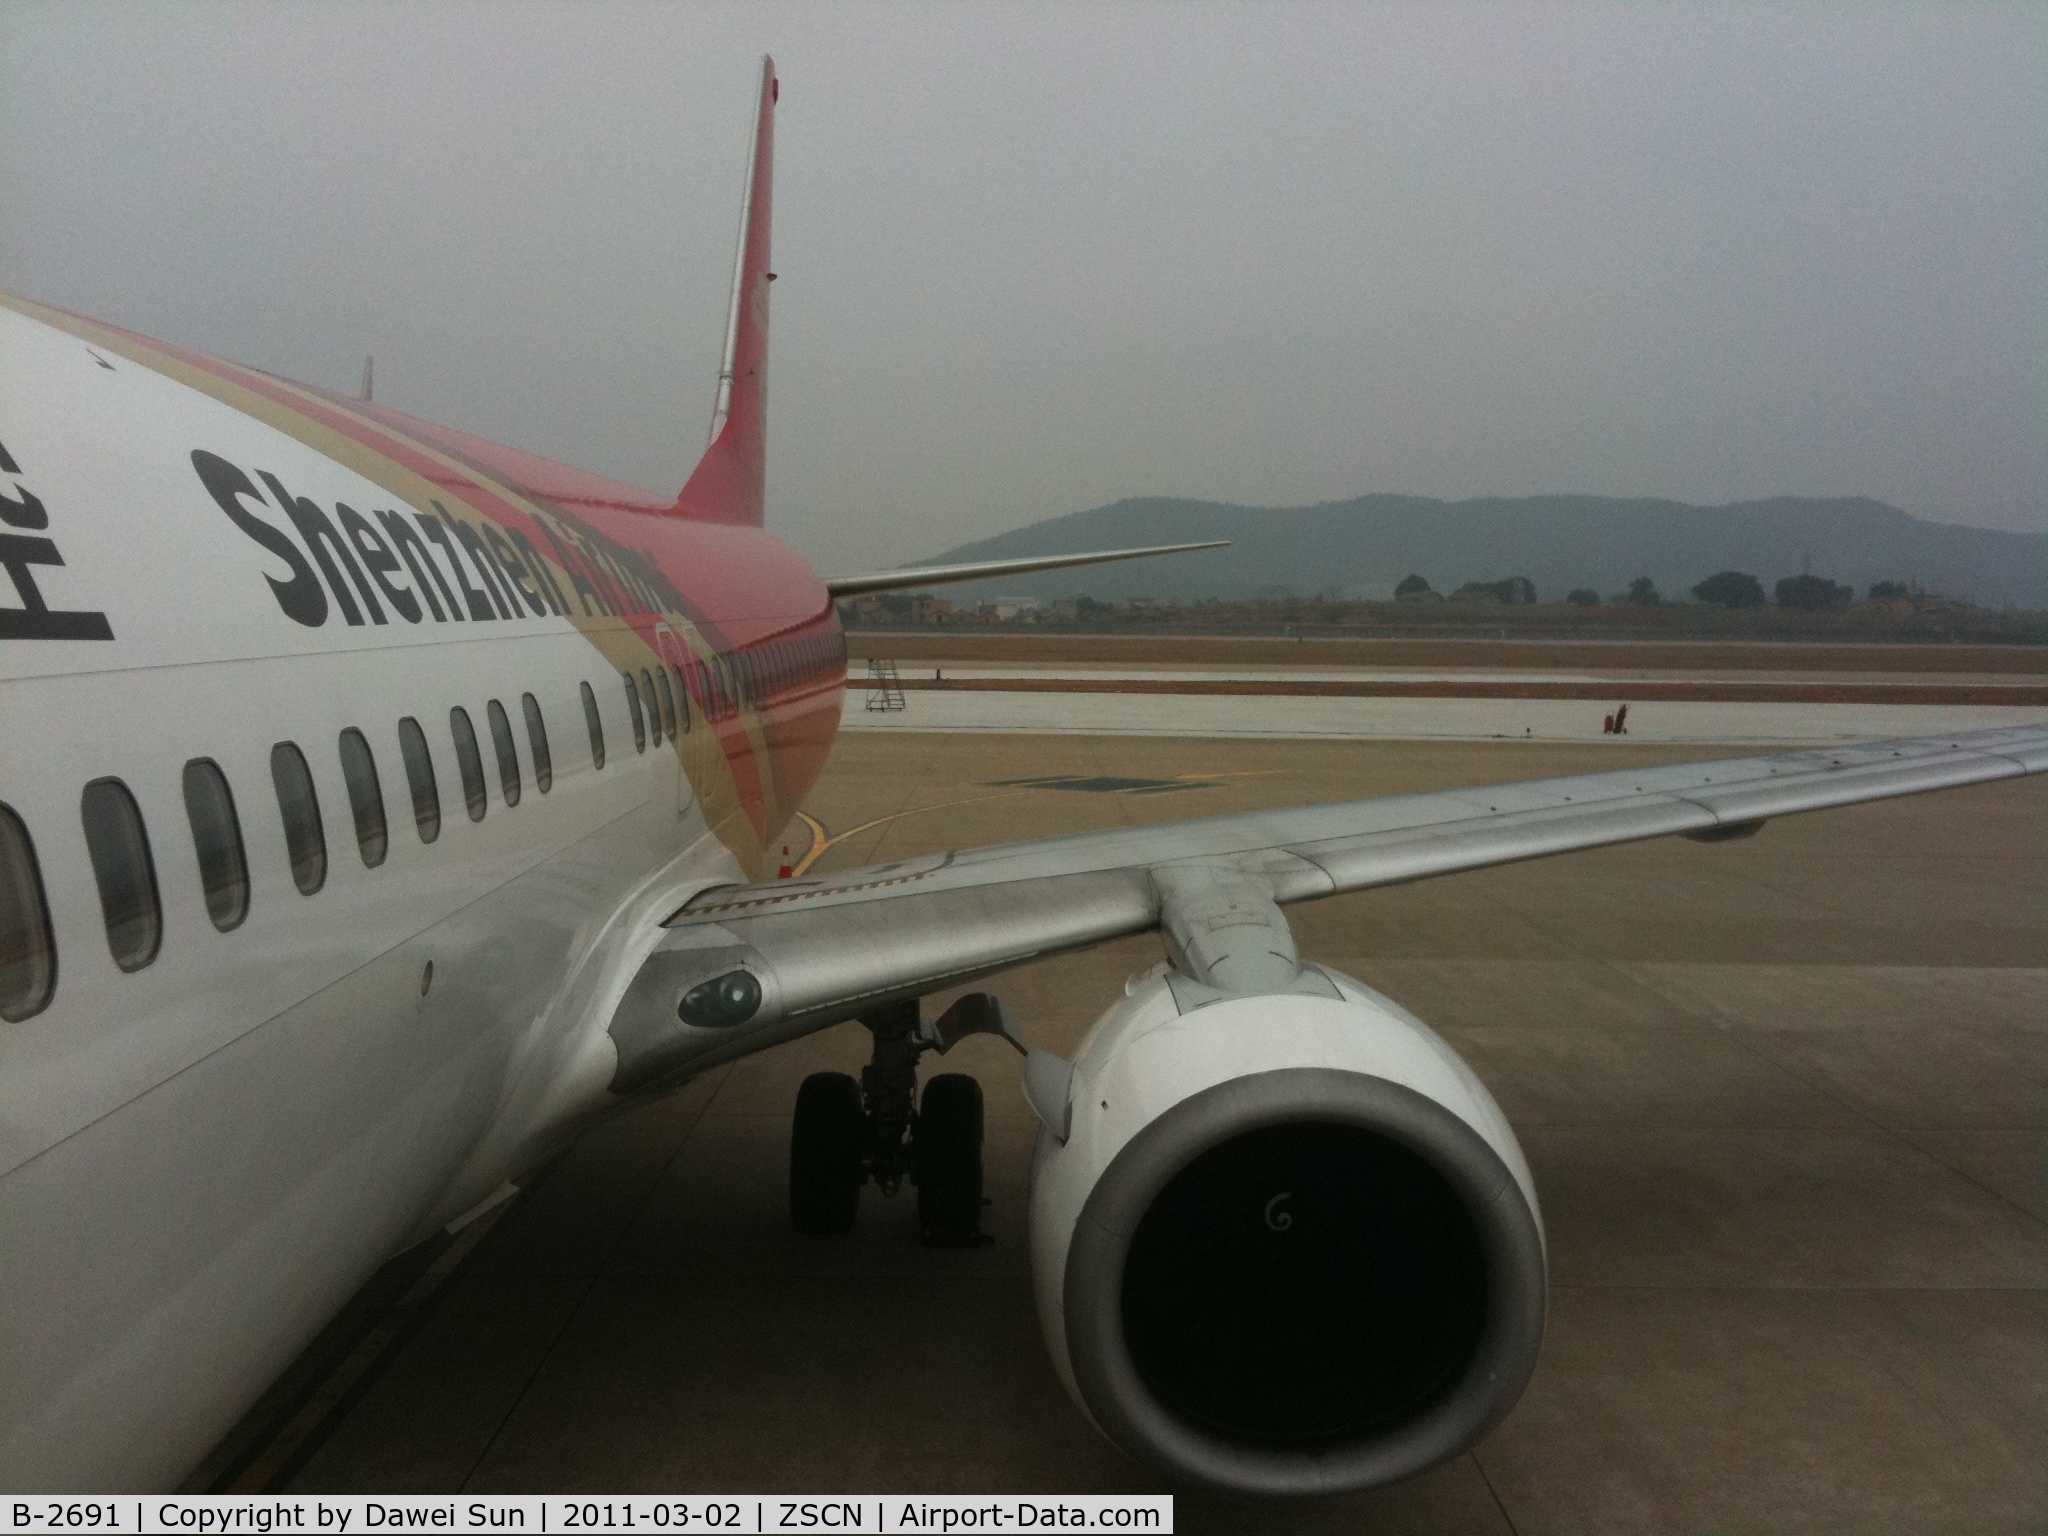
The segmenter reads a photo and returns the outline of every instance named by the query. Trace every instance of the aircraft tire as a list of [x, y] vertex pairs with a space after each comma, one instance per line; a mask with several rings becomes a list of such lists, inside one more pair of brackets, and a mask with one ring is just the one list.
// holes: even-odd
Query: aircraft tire
[[819, 1073], [808, 1076], [800, 1086], [791, 1128], [789, 1179], [790, 1218], [797, 1232], [820, 1235], [843, 1235], [851, 1230], [856, 1218], [863, 1173], [861, 1164], [866, 1127], [859, 1086], [854, 1078], [844, 1073]]
[[917, 1128], [918, 1213], [923, 1241], [934, 1246], [973, 1246], [981, 1242], [983, 1097], [979, 1081], [965, 1074], [946, 1074], [933, 1077], [924, 1088]]

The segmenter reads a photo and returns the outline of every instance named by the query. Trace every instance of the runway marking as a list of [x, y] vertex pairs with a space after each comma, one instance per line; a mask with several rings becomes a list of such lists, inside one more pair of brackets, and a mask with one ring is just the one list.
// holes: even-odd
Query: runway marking
[[993, 800], [1013, 797], [1030, 791], [1018, 788], [1001, 794], [971, 797], [929, 806], [917, 807], [873, 819], [836, 835], [830, 835], [822, 822], [805, 812], [798, 812], [799, 817], [813, 830], [813, 843], [799, 864], [793, 866], [791, 879], [803, 876], [826, 851], [840, 843], [867, 830], [913, 815]]

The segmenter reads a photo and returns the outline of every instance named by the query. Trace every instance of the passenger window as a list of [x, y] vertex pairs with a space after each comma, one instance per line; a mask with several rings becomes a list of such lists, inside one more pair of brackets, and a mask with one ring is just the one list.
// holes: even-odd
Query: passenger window
[[53, 994], [56, 977], [56, 956], [39, 868], [27, 829], [12, 809], [0, 804], [0, 1019], [19, 1023], [44, 1009]]
[[662, 745], [662, 701], [653, 696], [653, 678], [647, 674], [647, 668], [641, 668], [641, 700], [647, 709], [647, 735], [652, 735], [654, 745]]
[[594, 768], [600, 769], [605, 765], [606, 753], [601, 717], [593, 689], [586, 680], [579, 684], [586, 721]]
[[644, 667], [639, 674], [639, 685], [652, 743], [659, 746], [663, 738], [663, 723], [652, 678]]
[[692, 727], [690, 695], [684, 681], [682, 669], [673, 665], [668, 669], [673, 675], [675, 703], [682, 732], [688, 733]]
[[415, 813], [416, 825], [422, 843], [432, 843], [439, 835], [441, 820], [437, 783], [428, 742], [423, 729], [414, 717], [403, 717], [399, 723], [400, 745]]
[[239, 926], [247, 915], [250, 890], [244, 846], [231, 790], [216, 762], [204, 758], [189, 761], [183, 769], [183, 792], [209, 918], [217, 929], [225, 933]]
[[458, 767], [463, 786], [467, 811], [471, 821], [482, 821], [487, 809], [487, 791], [478, 741], [467, 711], [458, 705], [450, 710], [449, 721], [458, 761]]
[[384, 861], [388, 848], [388, 827], [379, 778], [370, 746], [360, 730], [352, 727], [342, 730], [339, 739], [339, 752], [361, 857], [367, 867], [376, 867]]
[[270, 763], [295, 883], [302, 894], [312, 895], [322, 888], [327, 870], [327, 855], [315, 788], [305, 758], [294, 742], [275, 743], [271, 753]]
[[492, 698], [487, 705], [487, 713], [500, 773], [501, 789], [507, 806], [516, 806], [521, 798], [522, 784], [514, 737], [506, 711], [498, 700]]
[[629, 672], [622, 676], [634, 735], [636, 750], [643, 753], [646, 749], [646, 734], [641, 703], [635, 682]]
[[550, 791], [552, 783], [551, 757], [544, 720], [535, 696], [529, 692], [522, 695], [522, 705], [537, 788], [543, 795]]
[[161, 936], [161, 905], [146, 831], [133, 795], [120, 780], [108, 778], [91, 782], [83, 792], [81, 807], [83, 825], [102, 906], [110, 951], [119, 969], [130, 973], [149, 965], [159, 951]]
[[157, 955], [161, 937], [161, 908], [151, 852], [142, 818], [132, 794], [119, 779], [107, 778], [87, 784], [81, 802], [82, 821], [102, 906], [110, 950], [118, 966], [129, 973], [147, 966]]
[[662, 714], [663, 726], [668, 736], [673, 739], [678, 733], [677, 727], [674, 694], [669, 681], [668, 672], [666, 666], [656, 666], [653, 674]]

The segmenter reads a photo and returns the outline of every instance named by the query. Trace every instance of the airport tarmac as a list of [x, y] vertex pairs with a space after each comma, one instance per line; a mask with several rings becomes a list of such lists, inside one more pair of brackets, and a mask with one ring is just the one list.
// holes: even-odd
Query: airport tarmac
[[[1879, 689], [1889, 685], [2038, 686], [2039, 678], [1998, 672], [1973, 673], [1906, 671], [1844, 673], [1812, 669], [1642, 668], [1612, 666], [1564, 671], [1538, 668], [1439, 667], [1373, 667], [1336, 664], [1216, 667], [1197, 661], [1158, 664], [1080, 663], [1045, 665], [1021, 662], [938, 661], [898, 663], [901, 678], [924, 680], [942, 674], [946, 680], [1034, 679], [1084, 681], [1111, 679], [1144, 682], [1327, 682], [1616, 684], [1723, 680], [1788, 687], [1817, 684], [1853, 690]], [[856, 662], [849, 675], [853, 686], [861, 685], [866, 669]]]
[[[900, 710], [871, 710], [865, 687], [848, 687], [841, 729], [852, 732], [963, 732], [1383, 740], [1522, 740], [1621, 745], [1622, 741], [1603, 735], [1603, 722], [1629, 694], [1619, 687], [1612, 700], [1395, 697], [1322, 697], [1256, 694], [1198, 695], [1152, 693], [1006, 692], [905, 689]], [[2042, 707], [1998, 705], [1643, 701], [1629, 703], [1626, 742], [1785, 747], [2034, 724], [2048, 718]]]
[[[2044, 789], [2030, 779], [1788, 819], [1743, 842], [1707, 847], [1676, 839], [1590, 852], [1289, 909], [1305, 955], [1345, 968], [1428, 1019], [1466, 1056], [1515, 1122], [1543, 1196], [1555, 1293], [1542, 1365], [1518, 1409], [1473, 1452], [1400, 1487], [1328, 1500], [1258, 1506], [1177, 1490], [1179, 1530], [1209, 1532], [2039, 1531], [2048, 1525], [2048, 954], [2043, 947]], [[866, 1036], [852, 1023], [730, 1066], [594, 1132], [514, 1201], [289, 1476], [298, 1491], [1151, 1491], [1161, 1486], [1090, 1430], [1057, 1384], [1040, 1339], [1026, 1270], [1026, 1177], [1034, 1129], [1008, 1048], [975, 1038], [932, 1069], [973, 1071], [986, 1090], [991, 1245], [969, 1252], [917, 1246], [911, 1193], [865, 1194], [861, 1226], [846, 1240], [797, 1238], [784, 1217], [785, 1146], [796, 1085], [812, 1070], [859, 1070]], [[808, 807], [834, 841], [820, 867], [857, 865], [932, 849], [1273, 806], [1718, 755], [1644, 743], [1315, 740], [891, 731], [848, 734]], [[1149, 935], [993, 978], [1033, 1041], [1065, 1052], [1159, 947]]]

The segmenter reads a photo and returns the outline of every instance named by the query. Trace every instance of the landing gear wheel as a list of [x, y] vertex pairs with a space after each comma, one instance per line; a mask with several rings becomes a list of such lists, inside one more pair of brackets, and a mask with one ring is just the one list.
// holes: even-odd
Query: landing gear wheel
[[805, 1078], [798, 1093], [791, 1132], [789, 1182], [790, 1215], [797, 1232], [842, 1236], [854, 1226], [863, 1174], [862, 1161], [866, 1124], [859, 1086], [853, 1077], [840, 1073], [818, 1073]]
[[980, 1085], [972, 1076], [946, 1073], [932, 1078], [924, 1088], [916, 1129], [916, 1158], [919, 1222], [924, 1242], [937, 1246], [974, 1246], [981, 1243], [983, 1099]]

